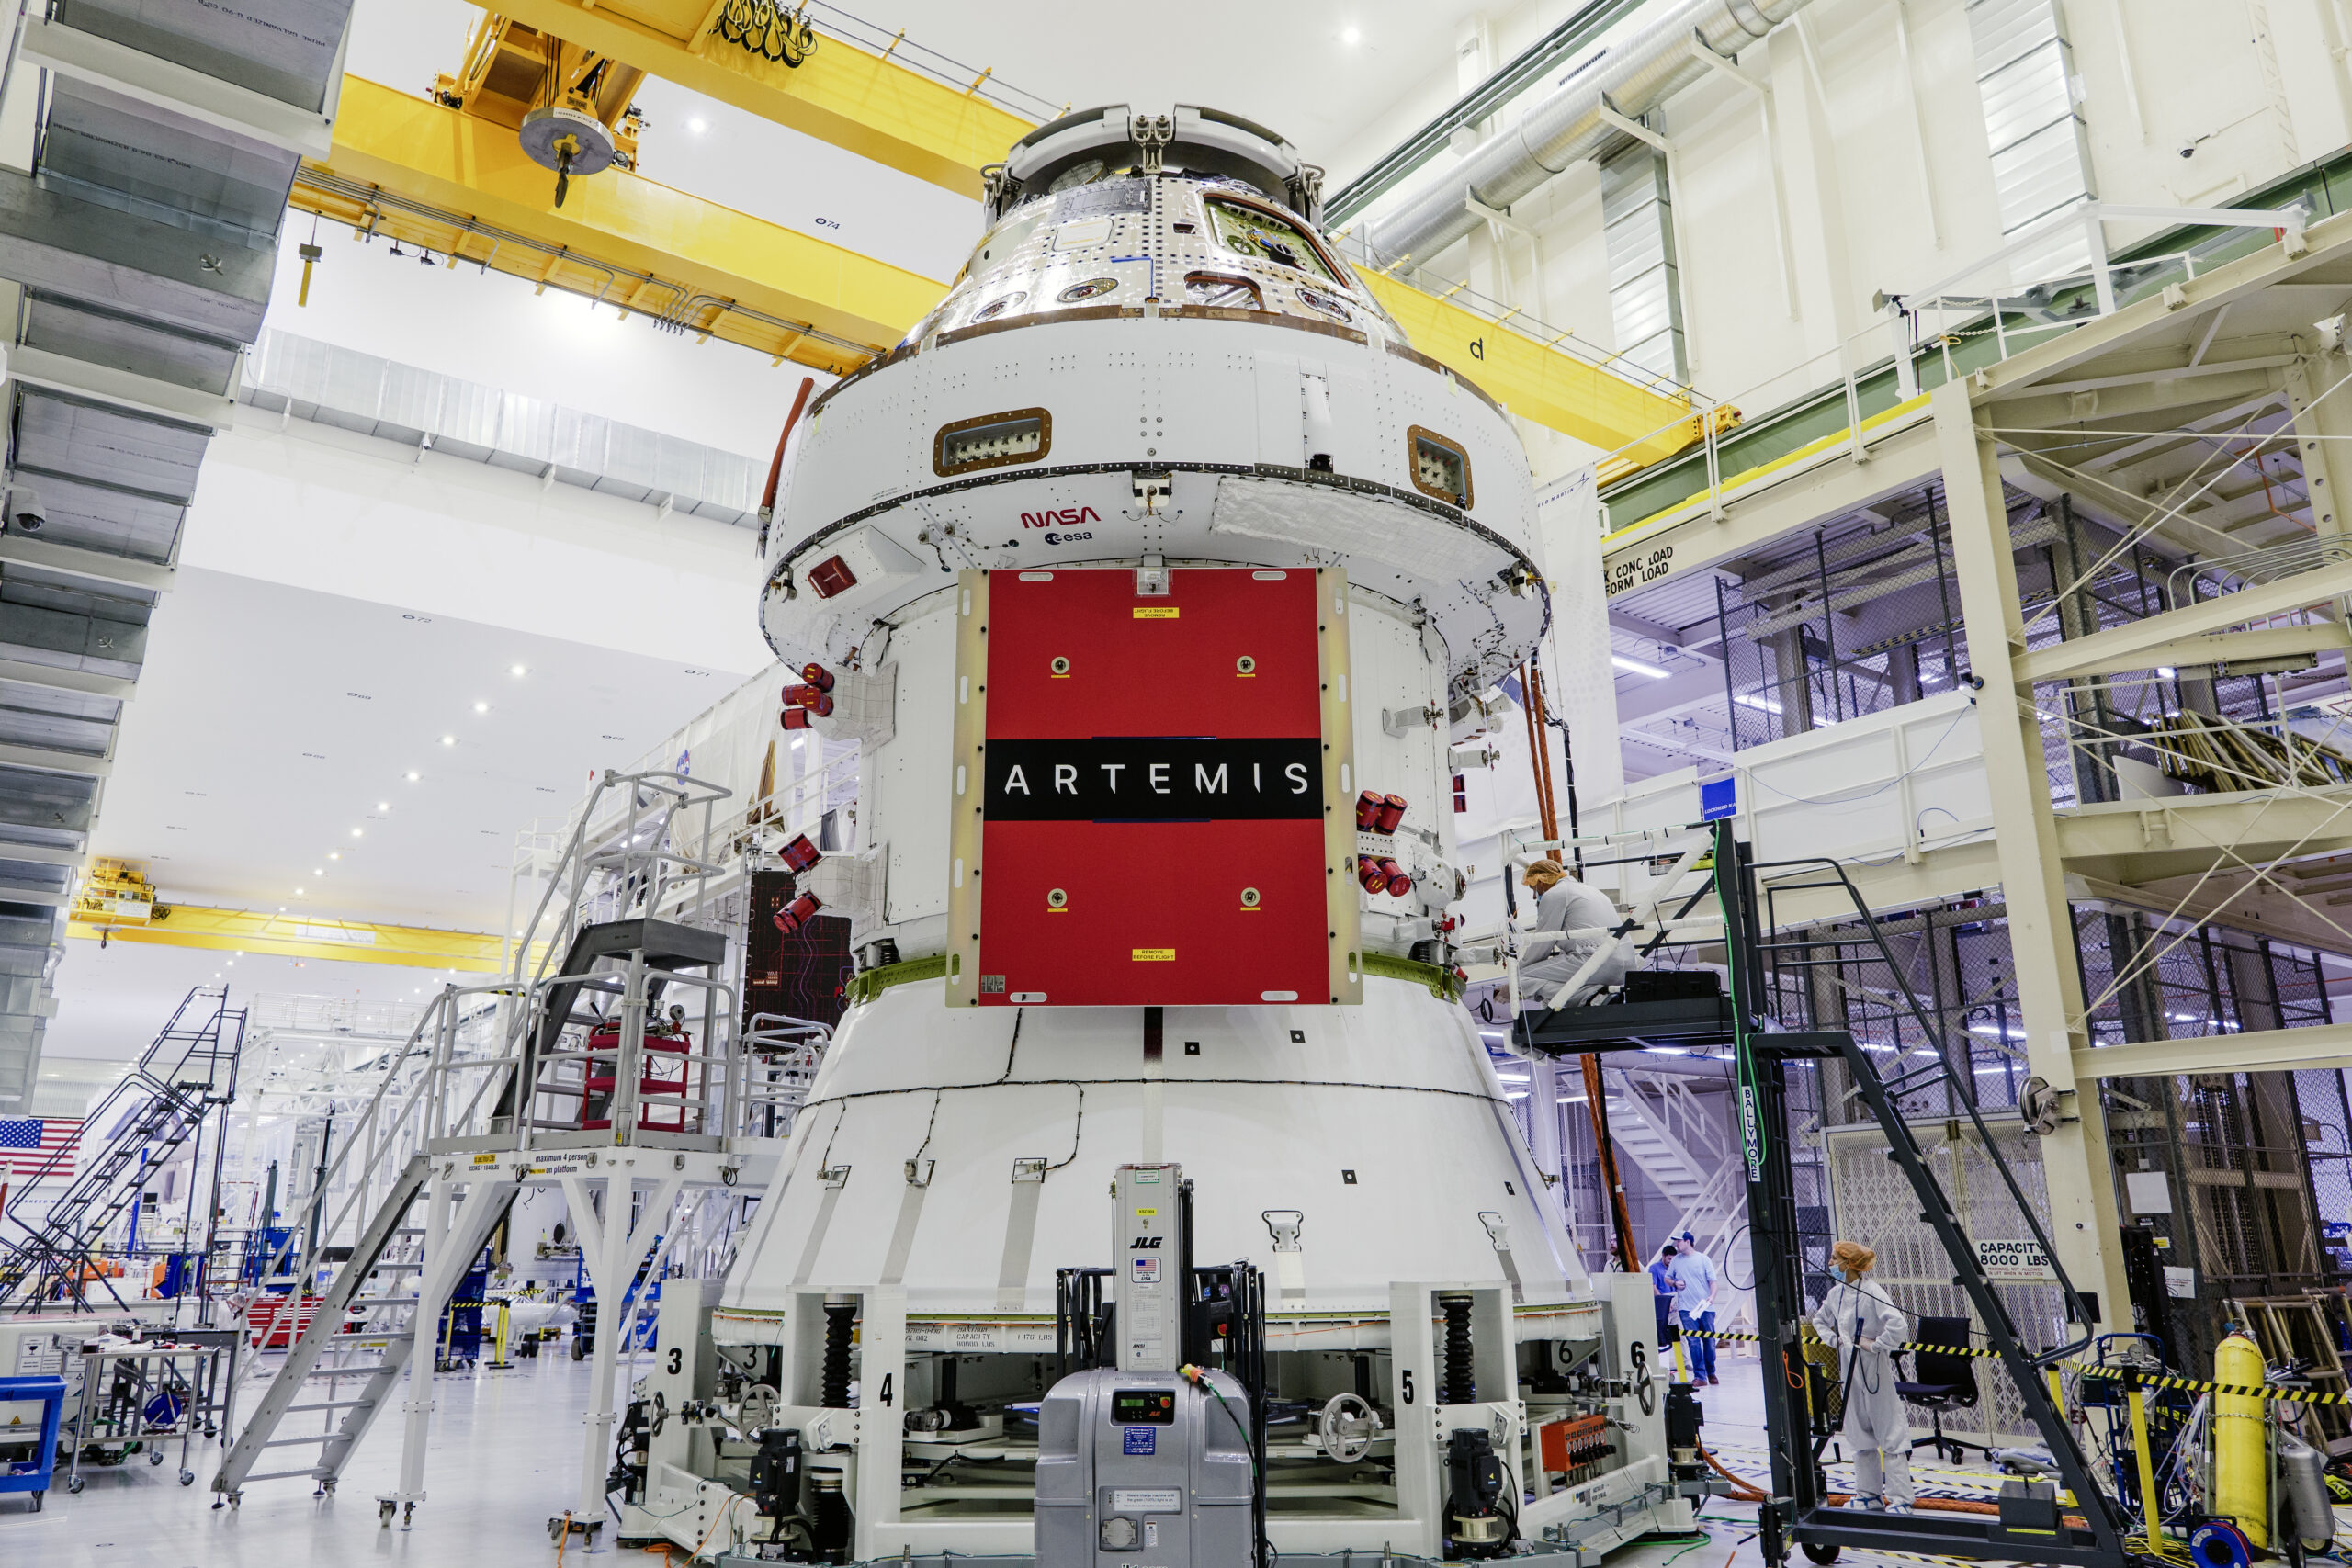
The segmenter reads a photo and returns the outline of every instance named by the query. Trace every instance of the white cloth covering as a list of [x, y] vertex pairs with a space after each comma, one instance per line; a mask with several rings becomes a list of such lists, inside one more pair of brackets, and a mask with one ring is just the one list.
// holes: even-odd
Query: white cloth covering
[[1916, 1498], [1908, 1462], [1911, 1437], [1905, 1406], [1898, 1392], [1894, 1350], [1908, 1339], [1907, 1321], [1879, 1285], [1866, 1278], [1859, 1284], [1834, 1284], [1810, 1321], [1824, 1340], [1836, 1347], [1844, 1393], [1842, 1436], [1852, 1450], [1858, 1500], [1882, 1497], [1890, 1506], [1911, 1507]]
[[1595, 951], [1611, 950], [1575, 992], [1562, 1001], [1563, 1007], [1581, 1002], [1602, 987], [1621, 982], [1636, 965], [1636, 954], [1630, 938], [1608, 934], [1623, 919], [1608, 897], [1571, 876], [1565, 876], [1539, 897], [1535, 930], [1527, 941], [1519, 975], [1521, 1010], [1550, 1006], [1554, 993], [1578, 976]]

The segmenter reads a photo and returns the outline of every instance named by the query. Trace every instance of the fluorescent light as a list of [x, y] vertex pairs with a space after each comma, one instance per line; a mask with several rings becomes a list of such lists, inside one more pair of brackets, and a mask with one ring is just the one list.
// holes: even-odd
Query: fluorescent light
[[1497, 1077], [1500, 1081], [1522, 1083], [1531, 1081], [1531, 1075], [1524, 1073], [1510, 1073], [1498, 1072]]
[[418, 782], [421, 776], [418, 772], [412, 770], [405, 774], [406, 782]]
[[390, 808], [389, 802], [385, 802], [379, 801], [377, 807], [378, 812], [388, 812]]
[[1740, 705], [1779, 716], [1783, 711], [1781, 703], [1772, 699], [1745, 694], [1736, 694], [1733, 700]]
[[527, 674], [527, 666], [518, 663], [510, 666], [510, 674], [518, 677]]
[[1350, 26], [1343, 28], [1340, 34], [1340, 41], [1345, 45], [1351, 47], [1361, 42], [1363, 35], [1360, 28]]
[[1683, 1055], [1687, 1054], [1684, 1048], [1668, 1046], [1645, 1045], [1641, 1048], [1646, 1053], [1667, 1055]]
[[323, 868], [314, 868], [312, 874], [314, 877], [323, 876], [324, 873]]
[[330, 852], [327, 857], [330, 861], [336, 861], [340, 859], [340, 851], [335, 852]]
[[358, 827], [355, 827], [350, 831], [351, 836], [356, 839], [364, 836], [364, 830]]
[[298, 886], [294, 891], [295, 896], [304, 896], [306, 891], [303, 887]]
[[485, 714], [489, 711], [489, 705], [482, 701], [477, 701], [473, 705], [473, 710], [477, 715]]
[[1669, 677], [1670, 671], [1659, 666], [1611, 652], [1611, 662], [1619, 670], [1654, 679], [1665, 679]]
[[2027, 1038], [2026, 1033], [2021, 1028], [2011, 1030], [1991, 1024], [1973, 1024], [1969, 1026], [1969, 1032], [1984, 1037], [2021, 1040]]
[[2155, 673], [2160, 677], [2165, 679], [2177, 679], [2177, 671], [2175, 667], [2155, 666]]
[[457, 742], [454, 735], [445, 735], [441, 739], [440, 743], [446, 747], [453, 747]]

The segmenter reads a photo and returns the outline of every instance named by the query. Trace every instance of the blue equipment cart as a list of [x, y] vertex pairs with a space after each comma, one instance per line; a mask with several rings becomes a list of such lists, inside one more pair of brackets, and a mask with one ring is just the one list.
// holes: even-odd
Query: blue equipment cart
[[[0, 1404], [40, 1401], [44, 1407], [30, 1458], [0, 1459], [0, 1494], [30, 1493], [33, 1511], [40, 1511], [53, 1472], [66, 1385], [62, 1376], [52, 1375], [0, 1376]], [[7, 1436], [7, 1429], [0, 1427], [0, 1447], [21, 1448], [22, 1442]]]

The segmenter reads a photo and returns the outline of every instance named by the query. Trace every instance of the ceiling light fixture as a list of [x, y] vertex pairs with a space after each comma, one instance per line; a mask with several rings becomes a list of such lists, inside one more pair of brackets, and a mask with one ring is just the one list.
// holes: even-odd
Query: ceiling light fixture
[[489, 711], [489, 705], [486, 702], [477, 701], [473, 705], [473, 710], [477, 715], [485, 714]]
[[406, 782], [418, 782], [421, 776], [417, 771], [412, 770], [405, 773]]
[[359, 838], [364, 836], [364, 830], [359, 828], [356, 827], [351, 829], [351, 836], [355, 838]]
[[1351, 47], [1361, 42], [1362, 35], [1361, 29], [1352, 26], [1343, 28], [1340, 38], [1343, 44]]
[[518, 677], [527, 674], [527, 669], [525, 665], [518, 663], [510, 666], [510, 674]]
[[454, 735], [444, 735], [439, 742], [446, 747], [453, 747], [457, 742]]
[[330, 852], [327, 857], [330, 861], [336, 861], [340, 859], [340, 851], [336, 852]]
[[1669, 677], [1670, 671], [1659, 666], [1611, 652], [1611, 662], [1619, 670], [1653, 679], [1665, 679]]
[[324, 875], [323, 868], [314, 868], [312, 874], [314, 877], [322, 876]]
[[697, 116], [688, 118], [687, 129], [692, 134], [700, 135], [706, 133], [709, 128], [707, 120], [702, 117]]
[[390, 809], [389, 802], [379, 801], [377, 808], [378, 812], [387, 812]]
[[305, 895], [307, 889], [298, 886], [294, 891], [295, 896], [300, 897]]

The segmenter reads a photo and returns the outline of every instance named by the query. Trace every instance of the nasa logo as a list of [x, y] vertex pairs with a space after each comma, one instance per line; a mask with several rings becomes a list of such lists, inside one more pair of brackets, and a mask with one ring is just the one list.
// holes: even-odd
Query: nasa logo
[[1069, 542], [1077, 542], [1090, 540], [1092, 536], [1091, 531], [1069, 531], [1057, 533], [1050, 533], [1045, 536], [1043, 542], [1050, 546]]
[[1022, 525], [1025, 528], [1038, 529], [1058, 527], [1071, 527], [1085, 523], [1101, 521], [1099, 514], [1090, 505], [1046, 510], [1035, 513], [1024, 512], [1021, 515]]

